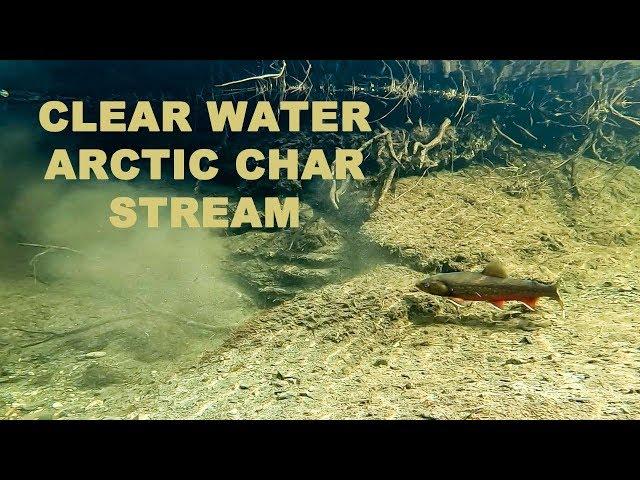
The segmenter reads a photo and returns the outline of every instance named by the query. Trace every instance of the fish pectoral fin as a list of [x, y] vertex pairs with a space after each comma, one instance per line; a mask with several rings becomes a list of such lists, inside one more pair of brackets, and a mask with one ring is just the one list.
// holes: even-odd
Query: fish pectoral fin
[[446, 297], [448, 300], [455, 304], [459, 306], [465, 307], [470, 305], [470, 302], [466, 302], [462, 299], [455, 297]]
[[497, 300], [493, 301], [488, 302], [493, 305], [495, 307], [501, 310], [502, 310], [505, 304], [505, 301], [503, 300]]
[[538, 297], [533, 297], [529, 298], [524, 298], [520, 301], [532, 311], [535, 311], [536, 304], [538, 300]]

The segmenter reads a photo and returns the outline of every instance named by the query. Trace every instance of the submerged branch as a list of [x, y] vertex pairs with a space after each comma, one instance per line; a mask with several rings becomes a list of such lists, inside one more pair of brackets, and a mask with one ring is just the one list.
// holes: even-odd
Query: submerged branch
[[62, 246], [20, 242], [18, 245], [28, 247], [41, 248], [45, 250], [37, 254], [29, 260], [29, 265], [32, 266], [33, 270], [34, 283], [37, 284], [38, 280], [37, 275], [37, 262], [46, 254], [53, 251], [66, 251], [81, 255], [83, 255], [83, 253], [70, 247]]
[[522, 144], [516, 141], [501, 131], [495, 119], [492, 119], [492, 122], [493, 126], [497, 133], [514, 145], [520, 148], [524, 147], [523, 146]]
[[228, 82], [221, 84], [213, 85], [216, 87], [224, 87], [250, 81], [254, 81], [268, 79], [276, 79], [282, 77], [285, 71], [287, 66], [286, 61], [284, 61], [280, 72], [271, 74], [267, 74], [255, 76], [233, 81]]
[[441, 143], [442, 143], [443, 139], [448, 127], [451, 125], [451, 121], [449, 118], [445, 118], [439, 129], [438, 134], [430, 142], [426, 144], [422, 144], [421, 142], [415, 142], [413, 149], [414, 156], [421, 147], [422, 150], [420, 156], [420, 168], [425, 168], [429, 159], [427, 155], [429, 151]]

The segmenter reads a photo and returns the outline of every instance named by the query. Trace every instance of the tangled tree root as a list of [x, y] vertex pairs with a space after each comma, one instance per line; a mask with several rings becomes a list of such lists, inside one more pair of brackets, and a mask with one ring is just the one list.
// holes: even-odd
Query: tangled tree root
[[415, 155], [421, 147], [422, 150], [420, 154], [420, 168], [425, 168], [429, 166], [435, 166], [432, 161], [428, 157], [428, 152], [434, 148], [442, 143], [443, 139], [448, 127], [451, 125], [451, 121], [449, 118], [445, 118], [439, 129], [438, 133], [428, 144], [423, 144], [419, 142], [415, 142], [413, 149], [413, 154]]

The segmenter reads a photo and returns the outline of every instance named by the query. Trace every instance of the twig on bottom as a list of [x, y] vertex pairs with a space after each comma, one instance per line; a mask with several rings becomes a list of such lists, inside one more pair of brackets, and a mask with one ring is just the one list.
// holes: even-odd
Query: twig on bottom
[[32, 243], [19, 242], [18, 245], [22, 246], [38, 248], [43, 248], [45, 250], [37, 254], [29, 261], [29, 265], [32, 266], [33, 270], [34, 283], [37, 284], [38, 280], [37, 275], [37, 269], [36, 265], [40, 258], [46, 254], [52, 251], [66, 251], [78, 254], [83, 256], [83, 253], [79, 251], [69, 247], [63, 246]]

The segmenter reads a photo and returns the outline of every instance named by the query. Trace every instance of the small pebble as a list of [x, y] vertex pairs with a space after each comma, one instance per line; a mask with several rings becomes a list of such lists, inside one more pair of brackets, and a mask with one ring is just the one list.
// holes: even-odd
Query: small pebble
[[85, 353], [83, 357], [88, 359], [92, 359], [99, 358], [103, 357], [107, 355], [107, 353], [103, 351], [95, 351], [91, 352]]
[[373, 364], [373, 366], [379, 366], [388, 365], [388, 360], [383, 358], [379, 358], [381, 359], [377, 359]]
[[516, 365], [520, 365], [524, 363], [524, 362], [518, 359], [513, 358], [509, 358], [511, 359], [506, 360], [505, 365], [510, 365], [508, 364]]
[[39, 405], [14, 403], [10, 406], [18, 410], [27, 412], [31, 412], [41, 407], [37, 406]]
[[438, 420], [438, 418], [432, 415], [425, 413], [419, 413], [418, 416], [423, 419], [428, 420]]
[[96, 399], [92, 401], [85, 407], [85, 410], [89, 410], [93, 408], [98, 407], [103, 405], [104, 401], [100, 399]]
[[276, 395], [276, 397], [277, 400], [283, 400], [288, 399], [294, 397], [294, 394], [290, 392], [282, 392]]
[[60, 402], [54, 402], [51, 407], [57, 410], [61, 409], [65, 406]]

